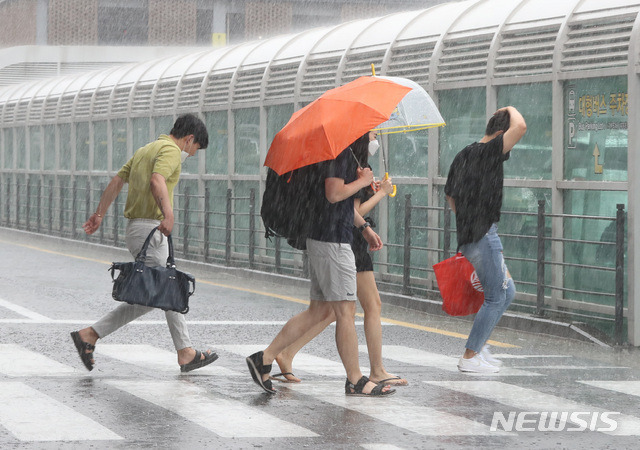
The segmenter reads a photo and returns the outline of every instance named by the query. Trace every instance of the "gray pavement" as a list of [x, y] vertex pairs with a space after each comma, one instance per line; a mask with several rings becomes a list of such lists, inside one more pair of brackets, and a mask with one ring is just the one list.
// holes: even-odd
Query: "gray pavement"
[[[197, 288], [187, 317], [193, 342], [199, 348], [212, 348], [221, 358], [207, 368], [181, 375], [162, 314], [155, 311], [97, 343], [95, 370], [88, 372], [82, 366], [68, 333], [88, 325], [117, 305], [110, 297], [111, 281], [106, 269], [111, 261], [129, 259], [127, 251], [46, 237], [0, 228], [0, 448], [57, 449], [88, 448], [357, 448], [374, 449], [451, 448], [636, 448], [640, 431], [640, 359], [637, 349], [615, 349], [585, 342], [500, 328], [494, 332], [492, 349], [505, 363], [499, 375], [473, 376], [459, 373], [455, 366], [471, 324], [467, 321], [385, 305], [383, 309], [384, 356], [387, 369], [408, 379], [410, 383], [388, 399], [346, 398], [343, 393], [345, 376], [335, 346], [332, 326], [310, 343], [294, 361], [294, 373], [304, 380], [302, 384], [277, 384], [278, 393], [272, 397], [262, 392], [250, 379], [244, 357], [266, 346], [289, 317], [306, 308], [307, 288], [286, 278], [273, 282], [253, 273], [197, 264], [178, 266], [197, 275]], [[361, 315], [356, 318], [362, 353], [360, 360], [366, 375], [367, 358]]]

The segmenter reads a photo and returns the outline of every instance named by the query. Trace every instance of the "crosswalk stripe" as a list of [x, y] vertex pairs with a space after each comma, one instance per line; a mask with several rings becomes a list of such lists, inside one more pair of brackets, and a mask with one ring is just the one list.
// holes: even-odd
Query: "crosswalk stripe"
[[[428, 352], [417, 349], [404, 346], [386, 345], [382, 345], [383, 358], [392, 360], [408, 364], [435, 368], [451, 372], [458, 372], [457, 365], [459, 358], [444, 355], [436, 353]], [[498, 373], [486, 374], [466, 374], [473, 376], [494, 377], [501, 376], [544, 376], [541, 374], [508, 367], [502, 367]], [[359, 345], [359, 351], [365, 353], [368, 351], [366, 345]]]
[[[151, 346], [143, 344], [101, 344], [96, 346], [95, 355], [98, 357], [102, 355], [130, 364], [161, 372], [179, 372], [176, 353]], [[223, 376], [230, 376], [234, 377], [240, 375], [238, 372], [224, 367], [220, 365], [216, 361], [209, 365], [196, 370], [195, 374], [205, 374]]]
[[[337, 377], [344, 378], [346, 375], [345, 369], [340, 360], [336, 361], [308, 354], [301, 351], [295, 357], [293, 363], [293, 373], [303, 372], [307, 372], [322, 376], [331, 377]], [[216, 348], [246, 357], [258, 351], [266, 349], [267, 345], [218, 345]], [[369, 368], [361, 365], [361, 371], [368, 374]], [[276, 373], [278, 369], [277, 363], [274, 362], [272, 373]]]
[[0, 373], [11, 377], [30, 376], [42, 376], [46, 377], [53, 376], [61, 376], [76, 375], [80, 373], [76, 369], [58, 362], [41, 354], [15, 344], [0, 344]]
[[219, 395], [185, 381], [148, 381], [108, 380], [108, 384], [146, 401], [173, 412], [213, 432], [222, 437], [231, 438], [259, 437], [263, 438], [280, 437], [317, 437], [317, 434], [305, 428], [277, 418], [263, 412], [258, 408], [247, 406], [238, 401], [223, 398]]
[[75, 441], [98, 440], [119, 440], [123, 438], [94, 421], [46, 395], [20, 382], [0, 382], [0, 424], [4, 427], [20, 441]]
[[640, 397], [640, 381], [635, 380], [625, 381], [586, 381], [578, 380], [578, 382], [587, 385], [599, 388], [617, 392], [621, 393]]
[[16, 304], [0, 298], [0, 307], [3, 307], [12, 311], [27, 318], [31, 321], [35, 320], [40, 322], [47, 323], [51, 321], [51, 319], [43, 315], [39, 314], [21, 306]]
[[[466, 394], [471, 395], [526, 411], [569, 412], [577, 411], [604, 412], [602, 408], [578, 402], [544, 393], [531, 389], [496, 381], [424, 381], [424, 383], [449, 389]], [[614, 416], [619, 425], [615, 431], [606, 431], [605, 434], [631, 436], [640, 435], [640, 418], [623, 414]]]
[[432, 408], [419, 405], [404, 399], [397, 393], [393, 397], [385, 398], [348, 397], [344, 393], [344, 381], [324, 381], [311, 383], [287, 384], [285, 389], [290, 389], [296, 392], [314, 397], [320, 400], [370, 417], [421, 435], [430, 436], [502, 435], [509, 433], [501, 432], [490, 432], [490, 428], [484, 424]]

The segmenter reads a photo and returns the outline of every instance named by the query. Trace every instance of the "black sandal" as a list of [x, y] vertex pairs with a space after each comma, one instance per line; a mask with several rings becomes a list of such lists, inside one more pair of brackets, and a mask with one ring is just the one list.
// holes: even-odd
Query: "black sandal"
[[264, 380], [262, 379], [262, 375], [269, 374], [272, 368], [272, 364], [266, 365], [263, 364], [263, 350], [253, 354], [246, 358], [247, 365], [254, 381], [257, 384], [267, 392], [274, 395], [276, 391], [273, 387], [270, 379]]
[[[75, 331], [71, 333], [72, 339], [81, 359], [87, 370], [92, 371], [94, 363], [93, 360], [93, 351], [95, 350], [95, 346], [86, 342], [82, 341], [79, 332]], [[86, 353], [88, 349], [90, 352]]]
[[363, 390], [364, 386], [370, 381], [366, 376], [362, 376], [358, 382], [355, 385], [349, 381], [348, 377], [345, 384], [345, 394], [348, 396], [360, 396], [364, 397], [383, 396], [387, 396], [392, 395], [397, 391], [394, 389], [390, 389], [386, 392], [382, 392], [385, 386], [386, 385], [378, 384], [374, 387], [370, 393], [364, 393]]
[[[186, 364], [180, 365], [181, 372], [189, 372], [196, 369], [203, 367], [217, 360], [218, 356], [215, 352], [211, 352], [210, 350], [203, 352], [196, 350], [195, 356], [191, 362]], [[204, 355], [204, 358], [201, 356]]]

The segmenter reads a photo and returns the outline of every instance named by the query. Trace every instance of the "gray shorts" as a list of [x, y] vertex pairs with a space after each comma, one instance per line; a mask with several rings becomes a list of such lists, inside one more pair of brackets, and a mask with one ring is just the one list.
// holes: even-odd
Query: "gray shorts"
[[309, 270], [311, 283], [310, 300], [331, 301], [355, 301], [357, 297], [356, 271], [354, 254], [349, 244], [325, 242], [307, 239], [306, 243], [309, 262]]

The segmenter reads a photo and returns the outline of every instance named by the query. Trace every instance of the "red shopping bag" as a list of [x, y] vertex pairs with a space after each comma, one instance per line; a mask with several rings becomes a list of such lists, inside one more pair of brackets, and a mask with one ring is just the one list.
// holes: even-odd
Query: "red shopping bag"
[[484, 295], [483, 288], [480, 282], [473, 266], [461, 253], [457, 253], [455, 256], [438, 263], [433, 266], [438, 286], [440, 290], [443, 301], [442, 309], [451, 316], [460, 316], [474, 314], [479, 310], [484, 301]]

